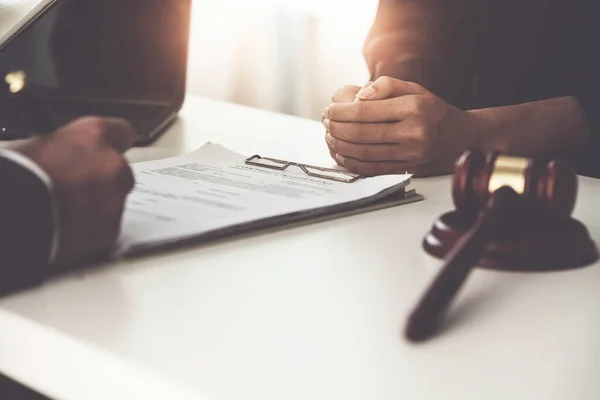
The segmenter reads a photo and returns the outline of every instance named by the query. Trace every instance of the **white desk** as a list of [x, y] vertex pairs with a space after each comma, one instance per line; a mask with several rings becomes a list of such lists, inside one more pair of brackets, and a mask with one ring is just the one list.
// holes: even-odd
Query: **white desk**
[[[459, 400], [556, 400], [560, 399], [597, 400], [600, 396], [600, 265], [569, 272], [534, 274], [476, 271], [453, 308], [454, 323], [438, 339], [415, 347], [401, 337], [404, 318], [439, 264], [421, 251], [421, 239], [435, 217], [451, 208], [448, 177], [414, 181], [426, 198], [424, 202], [299, 228], [163, 254], [60, 279], [40, 288], [0, 300], [0, 371], [58, 400], [206, 399], [217, 400]], [[181, 121], [151, 149], [132, 151], [131, 160], [168, 156], [195, 148], [210, 140], [247, 154], [258, 153], [303, 161], [331, 164], [323, 143], [320, 123], [189, 97]], [[595, 214], [600, 185], [596, 180], [582, 179], [576, 215], [586, 222], [595, 239], [600, 241], [600, 217]]]

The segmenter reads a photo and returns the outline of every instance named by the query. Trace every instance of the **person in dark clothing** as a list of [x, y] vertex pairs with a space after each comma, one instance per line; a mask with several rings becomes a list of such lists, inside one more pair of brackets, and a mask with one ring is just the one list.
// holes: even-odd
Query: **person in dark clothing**
[[[118, 119], [86, 117], [60, 128], [54, 133], [29, 139], [0, 149], [0, 296], [36, 286], [53, 276], [72, 269], [108, 251], [118, 237], [125, 200], [134, 183], [132, 171], [122, 155], [135, 140], [135, 132], [129, 123]], [[44, 397], [0, 375], [0, 398], [10, 400], [40, 400]]]
[[361, 87], [349, 85], [336, 92], [322, 119], [327, 131], [326, 140], [333, 159], [350, 170], [368, 175], [411, 172], [419, 176], [451, 173], [457, 157], [468, 148], [477, 148], [485, 152], [500, 151], [527, 157], [562, 157], [571, 160], [581, 175], [600, 177], [600, 99], [600, 53], [593, 44], [600, 35], [600, 25], [595, 20], [595, 3], [587, 0], [494, 1], [490, 0], [380, 0], [376, 16], [363, 50], [371, 74], [370, 81], [359, 94]]
[[128, 122], [118, 119], [94, 117], [87, 117], [76, 120], [53, 133], [25, 140], [0, 149], [0, 288], [0, 296], [38, 285], [54, 274], [89, 261], [107, 252], [115, 242], [120, 230], [120, 224], [126, 198], [134, 183], [133, 174], [122, 153], [131, 146], [135, 137], [135, 132]]
[[[118, 238], [126, 199], [134, 184], [134, 176], [123, 154], [134, 143], [136, 132], [131, 124], [121, 119], [89, 116], [61, 127], [54, 133], [35, 137], [0, 148], [0, 297], [37, 286], [53, 276], [76, 269], [106, 255]], [[162, 69], [166, 66], [145, 57], [159, 52], [170, 58], [184, 61], [183, 37], [180, 46], [154, 40], [145, 40], [145, 34], [162, 28], [160, 24], [170, 27], [186, 16], [189, 0], [102, 0], [62, 0], [41, 19], [36, 26], [22, 33], [3, 53], [3, 69], [13, 68], [14, 59], [19, 60], [15, 65], [28, 64], [31, 59], [45, 61], [38, 69], [46, 73], [39, 81], [43, 89], [59, 86], [66, 94], [93, 96], [126, 96], [132, 93], [152, 95], [174, 92], [173, 79]], [[0, 374], [0, 400], [47, 400], [43, 396]], [[42, 47], [49, 54], [33, 57]], [[55, 84], [46, 75], [55, 75], [60, 84]], [[164, 35], [163, 41], [172, 40], [174, 35]]]

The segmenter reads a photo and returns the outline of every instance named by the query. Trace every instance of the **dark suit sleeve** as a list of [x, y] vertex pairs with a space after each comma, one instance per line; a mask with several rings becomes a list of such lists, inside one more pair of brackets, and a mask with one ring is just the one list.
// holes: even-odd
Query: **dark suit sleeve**
[[0, 296], [40, 284], [49, 274], [49, 266], [55, 250], [55, 216], [51, 189], [40, 175], [40, 169], [36, 170], [35, 165], [16, 153], [0, 152]]

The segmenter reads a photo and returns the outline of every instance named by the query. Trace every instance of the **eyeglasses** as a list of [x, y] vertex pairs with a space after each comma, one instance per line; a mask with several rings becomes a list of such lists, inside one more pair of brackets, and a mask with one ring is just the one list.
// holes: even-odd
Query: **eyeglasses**
[[263, 157], [259, 155], [253, 155], [245, 160], [245, 164], [276, 170], [283, 171], [292, 166], [298, 167], [309, 176], [345, 183], [352, 183], [364, 177], [362, 175], [358, 174], [331, 168], [327, 168], [311, 165], [287, 161], [273, 158]]

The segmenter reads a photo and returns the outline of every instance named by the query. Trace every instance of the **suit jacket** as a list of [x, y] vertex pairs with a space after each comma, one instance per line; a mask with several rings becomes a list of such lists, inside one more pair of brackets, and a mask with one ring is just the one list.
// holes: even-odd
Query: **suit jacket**
[[596, 1], [587, 0], [380, 0], [373, 27], [365, 43], [364, 53], [373, 77], [384, 75], [417, 82], [451, 103], [465, 109], [475, 109], [508, 105], [566, 96], [575, 96], [580, 102], [588, 119], [592, 132], [592, 142], [587, 154], [576, 161], [579, 174], [600, 176], [600, 54], [596, 42], [600, 34]]
[[51, 183], [43, 171], [28, 159], [17, 153], [1, 150], [0, 155], [0, 296], [40, 284], [50, 273], [49, 267], [56, 251], [57, 238], [55, 221], [56, 217], [51, 189]]

